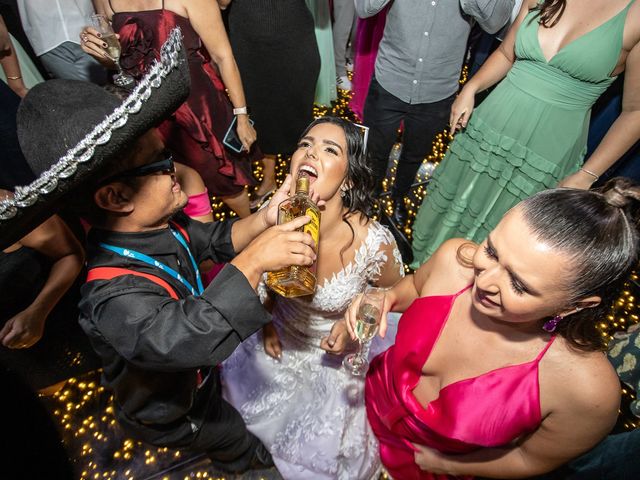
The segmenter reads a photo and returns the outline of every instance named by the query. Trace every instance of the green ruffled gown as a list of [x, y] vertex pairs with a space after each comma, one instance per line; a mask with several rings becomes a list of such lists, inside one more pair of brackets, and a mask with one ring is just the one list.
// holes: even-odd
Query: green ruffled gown
[[547, 62], [539, 45], [537, 11], [531, 11], [520, 26], [515, 43], [516, 61], [506, 77], [474, 111], [465, 130], [456, 135], [441, 165], [436, 169], [416, 218], [413, 229], [413, 268], [421, 266], [447, 238], [462, 237], [477, 242], [483, 241], [508, 210], [520, 201], [539, 191], [556, 186], [560, 180], [578, 170], [582, 164], [585, 153], [591, 106], [615, 79], [611, 74], [617, 64], [621, 50], [626, 13], [635, 0], [614, 17], [568, 44]]

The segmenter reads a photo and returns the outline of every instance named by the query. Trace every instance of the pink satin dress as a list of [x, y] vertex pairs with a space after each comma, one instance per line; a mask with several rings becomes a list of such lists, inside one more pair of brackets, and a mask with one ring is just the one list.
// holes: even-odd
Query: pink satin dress
[[423, 471], [415, 464], [413, 443], [424, 445], [448, 454], [465, 453], [481, 448], [502, 446], [537, 428], [541, 421], [538, 375], [538, 363], [553, 342], [554, 336], [535, 359], [526, 363], [502, 367], [472, 378], [457, 381], [442, 388], [438, 397], [425, 406], [420, 404], [413, 393], [421, 377], [423, 368], [444, 327], [456, 298], [470, 288], [466, 288], [454, 295], [430, 296], [416, 299], [403, 315], [400, 320], [395, 344], [372, 361], [366, 380], [365, 396], [368, 419], [379, 441], [381, 460], [391, 476], [397, 480], [454, 478], [447, 475], [438, 475]]

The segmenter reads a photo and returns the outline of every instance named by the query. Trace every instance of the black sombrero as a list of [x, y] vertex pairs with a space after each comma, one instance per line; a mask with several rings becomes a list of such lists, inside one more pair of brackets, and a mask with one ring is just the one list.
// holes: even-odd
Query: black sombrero
[[0, 249], [13, 244], [55, 212], [70, 193], [83, 186], [117, 172], [110, 168], [113, 159], [130, 147], [142, 135], [173, 113], [188, 98], [190, 79], [185, 51], [179, 29], [174, 29], [170, 34], [161, 51], [160, 59], [153, 64], [128, 97], [123, 101], [116, 96], [91, 83], [71, 80], [51, 80], [33, 87], [21, 102], [17, 120], [19, 141], [27, 162], [37, 178], [31, 184], [15, 188], [14, 198], [0, 202]]

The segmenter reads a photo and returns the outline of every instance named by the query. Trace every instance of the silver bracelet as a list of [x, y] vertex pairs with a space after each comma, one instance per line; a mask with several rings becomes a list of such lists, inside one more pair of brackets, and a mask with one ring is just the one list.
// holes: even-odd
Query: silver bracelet
[[599, 176], [593, 172], [582, 167], [581, 166], [580, 170], [589, 175], [593, 177], [594, 177], [595, 180], [593, 181], [597, 181], [599, 178]]

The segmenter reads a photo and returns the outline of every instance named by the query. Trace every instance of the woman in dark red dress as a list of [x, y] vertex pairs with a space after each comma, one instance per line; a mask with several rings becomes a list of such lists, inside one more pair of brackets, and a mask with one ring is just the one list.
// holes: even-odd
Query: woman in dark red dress
[[[96, 10], [111, 19], [113, 29], [119, 35], [122, 51], [120, 62], [125, 73], [139, 79], [146, 69], [159, 55], [159, 49], [170, 31], [177, 26], [181, 29], [187, 49], [191, 78], [191, 93], [187, 100], [170, 119], [164, 122], [159, 128], [166, 146], [174, 153], [175, 160], [193, 168], [201, 175], [210, 194], [218, 196], [241, 217], [249, 214], [249, 199], [245, 186], [256, 183], [251, 174], [251, 161], [255, 148], [248, 154], [256, 138], [256, 133], [249, 121], [241, 80], [217, 4], [208, 0], [95, 0]], [[85, 28], [81, 34], [83, 49], [109, 67], [115, 66], [106, 55], [102, 41], [91, 28]], [[237, 132], [245, 150], [242, 154], [237, 154], [224, 146], [222, 142], [235, 114], [237, 118]]]

